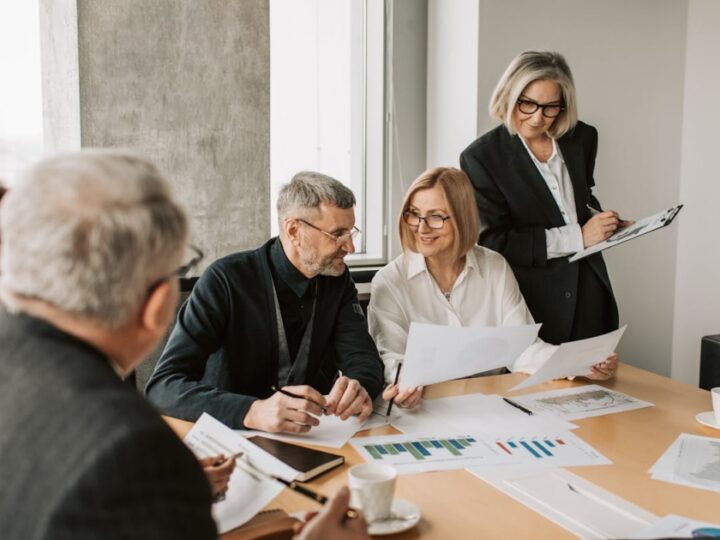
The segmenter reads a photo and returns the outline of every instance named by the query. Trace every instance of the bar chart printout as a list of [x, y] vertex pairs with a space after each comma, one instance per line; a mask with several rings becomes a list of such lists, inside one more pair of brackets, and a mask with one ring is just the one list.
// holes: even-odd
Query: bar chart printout
[[402, 474], [439, 470], [453, 469], [488, 464], [510, 463], [518, 460], [504, 453], [496, 446], [472, 435], [429, 437], [414, 437], [406, 435], [392, 435], [388, 436], [368, 437], [350, 440], [357, 452], [368, 462], [392, 465]]
[[517, 460], [527, 465], [544, 467], [548, 466], [555, 467], [593, 465], [602, 465], [611, 463], [610, 461], [581, 439], [569, 431], [561, 434], [526, 437], [499, 438], [494, 441], [495, 446], [510, 459]]

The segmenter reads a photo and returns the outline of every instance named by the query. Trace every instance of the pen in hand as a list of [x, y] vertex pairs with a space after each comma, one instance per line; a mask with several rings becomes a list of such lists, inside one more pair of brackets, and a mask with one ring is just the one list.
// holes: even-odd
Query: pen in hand
[[[390, 421], [389, 420], [394, 401], [394, 397], [390, 399], [387, 411], [385, 417], [386, 422]], [[399, 378], [400, 371], [402, 367], [402, 362], [399, 362], [396, 373], [393, 385], [397, 385]]]
[[274, 392], [278, 392], [289, 397], [301, 399], [304, 399], [320, 407], [323, 413], [327, 413], [327, 407], [315, 402], [304, 396], [293, 393], [273, 385], [270, 389]]

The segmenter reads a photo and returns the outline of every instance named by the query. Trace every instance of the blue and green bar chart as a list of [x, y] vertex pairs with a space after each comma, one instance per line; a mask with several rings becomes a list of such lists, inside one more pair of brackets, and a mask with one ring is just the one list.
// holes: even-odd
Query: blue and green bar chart
[[537, 459], [549, 458], [554, 456], [558, 448], [562, 448], [566, 443], [560, 438], [549, 439], [537, 440], [538, 439], [529, 440], [518, 440], [496, 441], [496, 445], [503, 451], [508, 454], [514, 456], [519, 454], [526, 453]]
[[392, 456], [397, 456], [404, 453], [419, 461], [425, 460], [432, 457], [439, 457], [442, 455], [448, 455], [458, 457], [463, 455], [465, 451], [477, 442], [475, 438], [471, 437], [464, 438], [432, 439], [411, 440], [386, 444], [368, 444], [363, 446], [366, 452], [375, 460], [383, 460]]

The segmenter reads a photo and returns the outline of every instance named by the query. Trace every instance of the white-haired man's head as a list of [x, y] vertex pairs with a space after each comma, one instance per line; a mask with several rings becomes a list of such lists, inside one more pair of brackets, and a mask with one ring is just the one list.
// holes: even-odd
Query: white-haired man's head
[[103, 150], [87, 150], [44, 160], [29, 168], [5, 198], [0, 218], [0, 295], [10, 311], [25, 311], [24, 304], [40, 302], [110, 330], [121, 327], [137, 315], [153, 286], [170, 276], [182, 261], [187, 243], [188, 225], [185, 213], [171, 197], [168, 184], [155, 166], [143, 159], [126, 152]]

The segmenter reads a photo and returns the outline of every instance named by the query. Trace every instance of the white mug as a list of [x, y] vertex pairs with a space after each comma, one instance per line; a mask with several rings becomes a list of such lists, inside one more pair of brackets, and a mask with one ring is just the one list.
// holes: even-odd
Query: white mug
[[351, 493], [351, 506], [362, 510], [366, 520], [369, 524], [377, 520], [386, 519], [390, 517], [397, 475], [397, 471], [392, 466], [376, 464], [360, 464], [350, 468], [348, 472], [348, 480]]
[[720, 387], [713, 387], [711, 391], [712, 402], [715, 420], [715, 424], [720, 425]]

